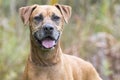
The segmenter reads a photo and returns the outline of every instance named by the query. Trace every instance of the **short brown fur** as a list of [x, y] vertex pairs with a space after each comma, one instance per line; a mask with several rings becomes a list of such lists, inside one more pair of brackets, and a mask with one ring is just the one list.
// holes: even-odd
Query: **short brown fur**
[[[45, 23], [48, 22], [56, 26], [57, 30], [59, 30], [62, 34], [63, 28], [63, 24], [64, 22], [68, 23], [68, 21], [71, 15], [71, 8], [70, 6], [55, 4], [57, 5], [49, 6], [51, 5], [46, 5], [42, 6], [38, 5], [28, 6], [20, 8], [20, 13], [23, 23], [29, 25], [30, 27], [30, 35], [31, 49], [31, 53], [29, 56], [22, 80], [102, 80], [99, 76], [95, 69], [94, 68], [90, 63], [83, 60], [79, 58], [72, 56], [64, 54], [63, 53], [60, 46], [60, 40], [58, 40], [58, 42], [56, 46], [51, 50], [47, 51], [42, 50], [40, 47], [38, 47], [34, 40], [32, 35], [33, 33], [34, 32], [41, 28], [40, 26]], [[34, 16], [39, 15], [37, 14], [42, 14], [44, 15], [44, 19], [39, 25], [39, 26], [35, 24], [34, 19], [33, 21]], [[59, 23], [56, 23], [51, 20], [50, 17], [53, 13], [59, 16], [61, 19]]]

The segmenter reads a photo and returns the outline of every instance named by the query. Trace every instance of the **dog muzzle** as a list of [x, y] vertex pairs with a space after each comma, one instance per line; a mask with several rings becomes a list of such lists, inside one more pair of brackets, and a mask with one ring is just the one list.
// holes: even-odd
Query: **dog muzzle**
[[54, 48], [57, 44], [60, 34], [60, 32], [54, 28], [49, 26], [46, 27], [45, 25], [42, 29], [36, 31], [36, 33], [35, 31], [33, 35], [35, 40], [39, 46], [43, 49], [50, 49]]

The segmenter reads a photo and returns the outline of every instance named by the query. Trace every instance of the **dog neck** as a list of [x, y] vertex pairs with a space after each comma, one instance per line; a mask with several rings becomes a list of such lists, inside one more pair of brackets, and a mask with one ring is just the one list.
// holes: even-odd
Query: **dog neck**
[[43, 50], [37, 45], [35, 43], [32, 38], [31, 40], [31, 54], [29, 58], [32, 63], [39, 66], [51, 66], [56, 64], [60, 62], [61, 58], [61, 54], [62, 52], [60, 46], [60, 41], [58, 41], [58, 42], [54, 49], [45, 51]]

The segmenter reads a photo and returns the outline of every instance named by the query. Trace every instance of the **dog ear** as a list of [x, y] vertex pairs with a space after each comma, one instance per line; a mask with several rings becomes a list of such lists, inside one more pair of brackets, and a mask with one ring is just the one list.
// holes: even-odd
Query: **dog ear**
[[21, 7], [19, 10], [19, 13], [24, 24], [27, 25], [29, 24], [29, 20], [30, 16], [35, 8], [38, 6], [36, 4], [32, 6]]
[[68, 21], [71, 16], [71, 7], [66, 5], [55, 4], [55, 5], [59, 10], [63, 16], [64, 19], [67, 24], [68, 22]]

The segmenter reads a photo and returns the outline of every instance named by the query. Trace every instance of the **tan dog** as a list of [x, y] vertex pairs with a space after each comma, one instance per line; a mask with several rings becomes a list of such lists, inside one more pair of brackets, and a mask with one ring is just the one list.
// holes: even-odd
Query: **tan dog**
[[64, 54], [62, 52], [60, 45], [60, 39], [59, 39], [63, 29], [63, 23], [65, 22], [67, 23], [71, 15], [71, 8], [70, 6], [55, 4], [57, 5], [50, 6], [52, 5], [44, 5], [42, 6], [38, 5], [28, 6], [20, 8], [20, 13], [22, 20], [24, 24], [29, 24], [30, 28], [30, 33], [31, 49], [31, 53], [29, 56], [27, 64], [25, 70], [23, 78], [23, 80], [101, 80], [99, 76], [93, 66], [89, 63], [83, 60], [76, 57]]

